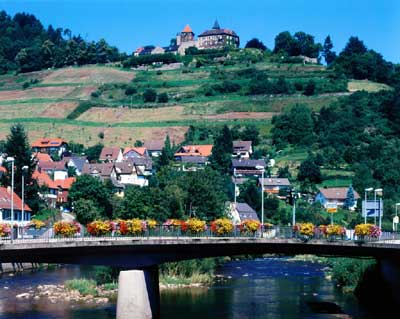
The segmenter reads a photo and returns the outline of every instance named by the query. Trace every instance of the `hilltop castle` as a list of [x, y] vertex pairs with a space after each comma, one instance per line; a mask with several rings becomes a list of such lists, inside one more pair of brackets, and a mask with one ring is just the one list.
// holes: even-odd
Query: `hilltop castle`
[[182, 31], [177, 34], [175, 43], [163, 48], [161, 47], [150, 46], [138, 48], [135, 52], [135, 55], [157, 54], [164, 53], [173, 53], [183, 55], [185, 55], [185, 50], [191, 47], [195, 47], [199, 49], [219, 49], [228, 46], [238, 48], [240, 44], [240, 38], [235, 32], [229, 29], [221, 28], [217, 20], [211, 29], [205, 31], [199, 35], [197, 41], [195, 38], [195, 34], [189, 25], [186, 25]]

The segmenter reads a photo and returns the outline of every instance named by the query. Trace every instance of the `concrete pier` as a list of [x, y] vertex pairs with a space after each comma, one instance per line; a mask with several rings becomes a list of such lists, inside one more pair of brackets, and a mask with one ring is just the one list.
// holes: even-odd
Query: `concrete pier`
[[117, 307], [117, 319], [160, 319], [160, 302], [159, 285], [158, 268], [156, 265], [155, 267], [147, 268], [143, 270], [137, 270], [121, 271], [119, 277]]

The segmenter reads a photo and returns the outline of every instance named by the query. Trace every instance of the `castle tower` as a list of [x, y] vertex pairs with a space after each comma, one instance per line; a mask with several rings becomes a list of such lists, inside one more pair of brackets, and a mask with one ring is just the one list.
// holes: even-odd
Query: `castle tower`
[[194, 41], [194, 33], [189, 25], [186, 25], [184, 29], [182, 31], [180, 35], [180, 42], [182, 43], [187, 42]]

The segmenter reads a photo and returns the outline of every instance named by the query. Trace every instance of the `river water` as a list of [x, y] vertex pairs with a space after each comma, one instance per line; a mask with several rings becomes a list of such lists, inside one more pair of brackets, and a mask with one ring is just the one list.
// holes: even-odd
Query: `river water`
[[[332, 318], [322, 312], [338, 312], [337, 309], [329, 310], [332, 305], [354, 318], [367, 318], [366, 314], [353, 296], [341, 294], [330, 280], [326, 280], [322, 265], [309, 262], [291, 261], [285, 258], [262, 258], [264, 259], [233, 261], [229, 262], [217, 271], [218, 281], [211, 288], [193, 288], [162, 291], [161, 296], [161, 304], [162, 318], [171, 319], [202, 319], [206, 318], [231, 319], [247, 319], [276, 318], [294, 319], [299, 318]], [[20, 293], [26, 292], [41, 284], [56, 284], [61, 283], [68, 279], [82, 277], [82, 270], [78, 267], [67, 267], [56, 270], [17, 274], [13, 276], [5, 275], [0, 279], [0, 319], [108, 319], [115, 318], [115, 304], [92, 308], [64, 303], [51, 304], [46, 300], [18, 300], [14, 297]]]

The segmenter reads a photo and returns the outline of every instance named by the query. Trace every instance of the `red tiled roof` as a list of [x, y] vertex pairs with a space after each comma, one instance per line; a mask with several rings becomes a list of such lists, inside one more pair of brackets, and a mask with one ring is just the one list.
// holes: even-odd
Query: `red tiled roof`
[[193, 33], [193, 32], [190, 26], [187, 24], [183, 30], [182, 33]]
[[32, 145], [32, 147], [42, 148], [51, 147], [58, 147], [65, 143], [61, 138], [43, 138], [36, 140]]
[[53, 161], [49, 154], [45, 153], [42, 153], [38, 152], [33, 154], [34, 158], [38, 160], [38, 161], [51, 162]]
[[66, 165], [65, 161], [60, 161], [56, 162], [50, 161], [40, 161], [38, 164], [38, 168], [41, 170], [49, 170], [66, 171]]
[[147, 150], [146, 147], [126, 147], [123, 152], [123, 156], [124, 155], [129, 152], [132, 151], [133, 151], [137, 153], [142, 156], [144, 156]]
[[102, 151], [100, 155], [99, 159], [103, 161], [108, 160], [116, 160], [118, 157], [120, 150], [120, 148], [118, 147], [103, 147]]
[[175, 156], [203, 156], [207, 157], [210, 156], [212, 151], [213, 145], [189, 145], [185, 146], [182, 146], [176, 154], [175, 152]]
[[53, 181], [54, 188], [60, 188], [64, 190], [69, 190], [74, 182], [76, 181], [76, 178], [74, 177], [70, 177], [63, 180], [57, 180]]
[[32, 179], [35, 179], [37, 182], [39, 186], [46, 186], [49, 188], [53, 188], [53, 181], [48, 174], [44, 172], [45, 171], [40, 172], [37, 170], [35, 170], [32, 175]]
[[7, 169], [5, 167], [1, 166], [0, 167], [0, 172], [7, 173]]
[[[11, 209], [11, 202], [12, 198], [11, 193], [11, 189], [10, 192], [7, 188], [3, 187], [0, 187], [0, 209]], [[16, 194], [14, 192], [13, 199], [13, 206], [14, 210], [21, 210], [22, 212], [22, 201], [20, 197]], [[24, 210], [27, 211], [32, 211], [30, 207], [28, 205], [24, 204]]]
[[[348, 187], [338, 187], [334, 188], [323, 188], [319, 189], [319, 190], [323, 195], [326, 199], [331, 200], [345, 200], [347, 196]], [[355, 200], [359, 199], [360, 197], [358, 193], [354, 190], [354, 196]]]

